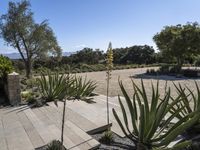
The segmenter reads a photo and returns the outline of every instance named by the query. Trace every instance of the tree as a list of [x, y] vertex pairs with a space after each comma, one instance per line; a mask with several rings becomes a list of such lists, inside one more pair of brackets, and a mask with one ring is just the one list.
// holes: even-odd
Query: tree
[[103, 51], [101, 51], [98, 49], [94, 50], [90, 48], [85, 48], [79, 51], [75, 54], [71, 55], [70, 58], [72, 59], [72, 63], [76, 63], [74, 64], [79, 63], [94, 64], [98, 64], [100, 60], [103, 60], [104, 58]]
[[18, 50], [20, 54], [25, 65], [26, 72], [26, 76], [30, 79], [32, 65], [35, 58], [43, 58], [49, 56], [47, 55], [60, 56], [61, 54], [61, 49], [58, 44], [55, 36], [52, 29], [49, 26], [47, 21], [46, 20], [39, 24], [34, 22], [33, 16], [33, 12], [31, 12], [30, 8], [31, 4], [27, 1], [23, 1], [21, 2], [16, 2], [18, 3], [10, 2], [9, 1], [9, 6], [7, 14], [2, 15], [0, 19], [0, 27], [1, 33], [0, 33], [3, 39], [5, 40], [6, 44]]
[[154, 55], [153, 57], [154, 53], [154, 51], [153, 47], [146, 45], [137, 45], [130, 47], [125, 49], [128, 49], [124, 52], [126, 52], [122, 57], [121, 55], [120, 62], [122, 63], [126, 63], [143, 64], [147, 64], [152, 63], [154, 58], [153, 59]]
[[163, 56], [175, 58], [177, 62], [177, 67], [180, 71], [185, 59], [189, 59], [188, 58], [198, 54], [200, 53], [200, 26], [199, 24], [195, 22], [196, 23], [188, 23], [185, 25], [179, 25], [181, 24], [174, 26], [166, 26], [161, 32], [156, 34], [153, 38], [157, 46], [163, 55]]

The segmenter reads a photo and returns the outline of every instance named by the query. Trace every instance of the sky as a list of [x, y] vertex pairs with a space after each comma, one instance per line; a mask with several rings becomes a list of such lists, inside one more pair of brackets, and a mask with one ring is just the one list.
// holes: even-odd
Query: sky
[[[106, 50], [110, 41], [112, 44], [113, 48], [123, 47], [137, 45], [142, 45], [146, 44], [152, 46], [156, 49], [156, 46], [152, 39], [153, 36], [167, 25], [171, 25], [184, 24], [188, 22], [194, 22], [196, 21], [200, 23], [200, 0], [30, 0], [31, 8], [34, 13], [35, 22], [39, 23], [47, 19], [57, 38], [59, 44], [64, 52], [73, 52], [82, 49], [83, 47], [98, 48], [102, 50]], [[17, 50], [7, 46], [4, 41], [0, 38], [0, 53], [6, 53], [17, 52]], [[5, 14], [8, 8], [8, 0], [0, 0], [0, 15]], [[15, 2], [19, 2], [21, 0], [14, 0]]]

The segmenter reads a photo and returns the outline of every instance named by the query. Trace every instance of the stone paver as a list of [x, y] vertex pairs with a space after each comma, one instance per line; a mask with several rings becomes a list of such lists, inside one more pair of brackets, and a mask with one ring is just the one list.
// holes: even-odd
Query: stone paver
[[20, 121], [25, 130], [28, 135], [30, 140], [34, 147], [35, 148], [37, 148], [43, 146], [45, 144], [41, 137], [37, 131], [36, 129], [31, 122], [27, 117], [24, 112], [20, 112], [19, 114], [18, 112], [18, 115], [20, 119]]
[[[27, 106], [11, 107], [5, 107], [0, 110], [0, 145], [2, 150], [32, 150], [43, 146], [56, 139], [60, 141], [61, 135], [61, 129], [62, 111], [62, 107], [60, 110], [51, 103], [51, 105], [32, 109]], [[67, 149], [76, 150], [86, 150], [96, 148], [100, 145], [99, 142], [94, 139], [84, 130], [80, 128], [81, 124], [80, 122], [84, 120], [84, 129], [92, 130], [100, 126], [98, 126], [85, 118], [79, 114], [70, 110], [71, 114], [75, 115], [70, 117], [70, 121], [66, 119], [64, 134], [64, 145]], [[60, 103], [61, 105], [64, 103]]]
[[18, 116], [17, 115], [13, 110], [12, 112], [10, 112], [5, 116], [3, 116], [2, 120], [4, 132], [7, 144], [9, 150], [29, 150], [34, 149], [34, 148], [27, 134], [19, 120]]

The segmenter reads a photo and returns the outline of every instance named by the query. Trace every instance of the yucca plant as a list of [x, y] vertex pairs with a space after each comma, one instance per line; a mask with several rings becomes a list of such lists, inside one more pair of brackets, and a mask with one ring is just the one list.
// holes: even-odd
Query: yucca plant
[[93, 80], [88, 80], [87, 77], [84, 78], [80, 76], [76, 77], [78, 76], [74, 76], [74, 81], [71, 87], [71, 96], [75, 99], [80, 99], [84, 100], [86, 97], [91, 96], [92, 93], [95, 89], [97, 85], [96, 82], [92, 81]]
[[[187, 115], [174, 124], [170, 125], [170, 122], [179, 115], [179, 113], [186, 107], [184, 106], [172, 114], [168, 112], [181, 100], [179, 97], [172, 102], [170, 102], [170, 88], [169, 88], [162, 99], [160, 95], [158, 88], [158, 82], [156, 88], [152, 85], [152, 93], [151, 98], [148, 97], [144, 86], [143, 81], [141, 81], [141, 88], [136, 85], [132, 79], [134, 92], [133, 99], [129, 97], [121, 81], [119, 81], [119, 85], [125, 99], [126, 104], [128, 108], [127, 111], [125, 105], [119, 97], [119, 104], [120, 104], [123, 116], [123, 122], [114, 108], [113, 113], [115, 118], [122, 130], [125, 135], [137, 145], [137, 150], [150, 150], [154, 148], [164, 149], [179, 135], [194, 124], [199, 118], [199, 114], [194, 112]], [[186, 141], [175, 145], [175, 148], [180, 147], [178, 148], [188, 145], [191, 141]], [[167, 118], [164, 120], [162, 119]]]
[[41, 93], [43, 97], [47, 101], [53, 101], [57, 99], [58, 100], [63, 100], [65, 97], [67, 93], [67, 87], [66, 82], [69, 77], [67, 76], [69, 75], [60, 74], [58, 73], [52, 74], [49, 72], [47, 72], [47, 76], [46, 77], [45, 73], [42, 73], [40, 78], [37, 78], [37, 82]]
[[[187, 86], [183, 87], [180, 83], [178, 84], [173, 83], [177, 91], [177, 93], [182, 100], [177, 103], [172, 109], [170, 112], [173, 113], [180, 109], [180, 107], [185, 106], [180, 112], [180, 114], [176, 116], [178, 119], [182, 119], [183, 118], [189, 114], [193, 112], [199, 112], [200, 110], [200, 89], [196, 81], [195, 80], [196, 92], [193, 91], [189, 88]], [[193, 129], [199, 129], [200, 131], [200, 117], [195, 124], [194, 123]], [[170, 98], [173, 100], [174, 102], [174, 98]]]

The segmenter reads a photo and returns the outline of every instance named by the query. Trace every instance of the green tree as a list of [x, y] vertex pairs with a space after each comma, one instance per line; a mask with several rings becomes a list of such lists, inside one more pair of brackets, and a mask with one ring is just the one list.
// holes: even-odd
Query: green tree
[[163, 55], [169, 58], [171, 57], [176, 59], [178, 68], [180, 71], [185, 59], [188, 59], [188, 57], [191, 57], [200, 53], [200, 26], [199, 24], [195, 22], [196, 23], [188, 23], [185, 25], [168, 26], [164, 27], [164, 28], [161, 32], [156, 34], [153, 38], [157, 46]]
[[99, 50], [99, 49], [94, 50], [90, 48], [85, 48], [79, 51], [75, 54], [71, 55], [70, 58], [72, 59], [72, 63], [79, 63], [94, 64], [98, 64], [100, 60], [103, 60], [104, 58], [103, 53], [104, 52]]
[[22, 1], [20, 2], [9, 2], [9, 6], [7, 14], [2, 15], [0, 19], [0, 25], [1, 35], [4, 40], [5, 40], [6, 44], [18, 50], [20, 54], [25, 65], [26, 72], [26, 76], [30, 79], [32, 64], [33, 64], [33, 60], [37, 58], [43, 58], [49, 55], [58, 56], [62, 55], [61, 54], [61, 49], [58, 44], [55, 36], [52, 29], [49, 26], [47, 21], [46, 20], [39, 24], [34, 22], [33, 16], [33, 12], [31, 12], [30, 8], [31, 4], [27, 1]]
[[140, 46], [140, 45], [138, 46], [136, 45], [128, 48], [126, 53], [121, 57], [121, 61], [122, 63], [126, 63], [143, 64], [147, 64], [152, 63], [153, 59], [154, 50], [153, 47], [146, 45]]

